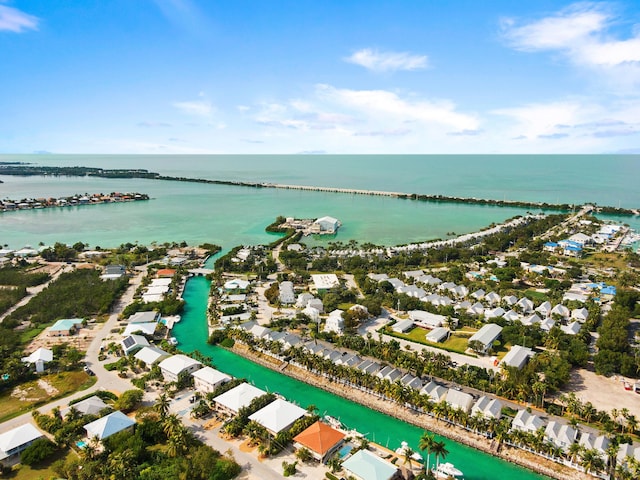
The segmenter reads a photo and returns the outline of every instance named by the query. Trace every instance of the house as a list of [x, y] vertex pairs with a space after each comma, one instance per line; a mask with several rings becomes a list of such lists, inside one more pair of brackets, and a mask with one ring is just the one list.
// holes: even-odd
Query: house
[[467, 313], [470, 315], [479, 316], [484, 315], [485, 309], [484, 305], [478, 302], [476, 302], [476, 303], [467, 308]]
[[581, 329], [582, 325], [579, 321], [575, 321], [573, 322], [572, 322], [567, 325], [562, 325], [560, 328], [563, 332], [569, 335], [575, 335], [579, 333]]
[[422, 380], [419, 378], [409, 373], [407, 373], [399, 380], [402, 384], [415, 390], [419, 390], [422, 388], [423, 384]]
[[529, 348], [522, 346], [518, 345], [514, 345], [509, 351], [503, 358], [500, 365], [516, 368], [520, 370], [525, 366], [529, 359], [529, 358], [533, 356], [533, 350]]
[[554, 253], [559, 246], [558, 243], [554, 242], [545, 242], [543, 246], [543, 251]]
[[540, 323], [540, 329], [544, 331], [548, 332], [555, 326], [556, 322], [551, 318], [547, 318], [541, 322]]
[[99, 440], [103, 440], [116, 433], [126, 430], [132, 430], [136, 424], [135, 420], [133, 420], [120, 411], [116, 411], [107, 415], [84, 426], [88, 438], [96, 438]]
[[406, 320], [401, 320], [397, 322], [392, 326], [392, 330], [397, 333], [404, 333], [413, 329], [414, 325], [414, 324], [413, 320], [409, 319], [404, 319]]
[[517, 303], [518, 299], [516, 296], [512, 295], [505, 295], [507, 296], [503, 296], [502, 301], [504, 304], [510, 307], [514, 306]]
[[144, 363], [147, 368], [150, 368], [157, 363], [171, 356], [170, 354], [159, 348], [155, 346], [146, 346], [139, 350], [133, 357]]
[[160, 269], [156, 272], [156, 276], [159, 278], [171, 278], [175, 275], [176, 271], [175, 269], [170, 269], [164, 268], [166, 269]]
[[548, 317], [550, 314], [552, 309], [552, 305], [549, 301], [545, 301], [534, 310], [539, 313], [544, 317]]
[[450, 405], [452, 408], [462, 410], [468, 414], [474, 402], [474, 399], [472, 395], [462, 391], [451, 388], [447, 392], [445, 399], [446, 403]]
[[150, 346], [148, 340], [143, 336], [134, 334], [124, 338], [120, 343], [122, 348], [125, 355], [128, 355], [136, 352], [142, 348]]
[[503, 317], [505, 319], [509, 321], [513, 322], [520, 319], [520, 314], [519, 314], [513, 310], [510, 310], [504, 314]]
[[137, 312], [130, 316], [128, 320], [129, 324], [144, 323], [154, 323], [158, 321], [159, 317], [159, 312], [151, 311], [140, 311], [142, 312]]
[[201, 363], [183, 354], [177, 354], [165, 359], [160, 362], [159, 366], [162, 373], [163, 377], [166, 382], [175, 382], [182, 376], [191, 374], [202, 367]]
[[498, 304], [499, 303], [501, 298], [498, 294], [494, 292], [491, 292], [486, 295], [485, 294], [484, 300], [490, 305]]
[[425, 336], [427, 341], [435, 343], [438, 343], [448, 338], [450, 334], [450, 329], [443, 327], [437, 327], [432, 330]]
[[62, 319], [55, 322], [49, 329], [49, 336], [55, 337], [66, 336], [70, 336], [74, 334], [82, 325], [84, 319], [78, 318], [71, 319]]
[[427, 296], [427, 294], [425, 290], [421, 288], [414, 285], [406, 285], [399, 288], [397, 293], [402, 293], [415, 298], [423, 298]]
[[505, 311], [502, 307], [497, 307], [492, 309], [486, 310], [484, 311], [484, 315], [485, 319], [489, 319], [502, 317], [506, 312]]
[[249, 405], [253, 399], [265, 395], [266, 392], [248, 383], [243, 383], [230, 390], [214, 398], [213, 401], [222, 409], [235, 415], [240, 409]]
[[289, 281], [284, 281], [279, 284], [279, 300], [281, 304], [287, 305], [294, 304], [296, 300], [295, 296], [294, 287], [293, 283]]
[[396, 477], [398, 469], [395, 465], [381, 458], [368, 450], [359, 450], [343, 462], [342, 467], [346, 470], [358, 480], [390, 480]]
[[323, 313], [324, 309], [323, 305], [322, 300], [317, 298], [312, 298], [314, 299], [310, 299], [307, 303], [307, 307], [315, 308], [319, 313]]
[[526, 432], [533, 433], [537, 432], [540, 428], [544, 427], [544, 422], [541, 417], [530, 413], [525, 409], [518, 411], [512, 422], [511, 426], [512, 430], [518, 430]]
[[341, 224], [338, 219], [329, 216], [325, 216], [315, 220], [312, 225], [311, 230], [326, 233], [335, 233], [338, 229]]
[[500, 335], [502, 330], [502, 327], [496, 324], [485, 324], [482, 328], [469, 338], [469, 345], [472, 345], [472, 342], [479, 342], [479, 347], [474, 348], [481, 353], [486, 354], [490, 350], [494, 343]]
[[570, 310], [565, 306], [561, 304], [558, 304], [553, 307], [551, 311], [551, 315], [556, 315], [566, 319], [567, 318], [569, 318], [570, 314]]
[[22, 358], [21, 361], [25, 363], [31, 364], [35, 364], [37, 374], [44, 372], [45, 364], [53, 360], [53, 351], [42, 347], [33, 352], [28, 356]]
[[420, 390], [420, 394], [428, 396], [430, 400], [436, 403], [440, 402], [444, 398], [447, 393], [447, 388], [436, 383], [432, 381], [430, 381]]
[[298, 308], [304, 308], [308, 306], [308, 301], [314, 299], [315, 297], [311, 294], [307, 292], [303, 292], [298, 295], [296, 301], [295, 306]]
[[315, 289], [319, 292], [326, 291], [332, 288], [337, 287], [341, 284], [336, 274], [316, 274], [311, 276], [312, 280], [314, 284]]
[[533, 310], [534, 306], [533, 302], [529, 299], [525, 297], [522, 297], [516, 304], [516, 305], [521, 312], [527, 314], [525, 313], [529, 313]]
[[126, 274], [126, 269], [124, 265], [106, 265], [104, 271], [104, 275], [109, 276], [115, 276], [120, 277]]
[[63, 417], [67, 415], [71, 409], [76, 410], [79, 414], [84, 415], [97, 415], [105, 409], [110, 408], [100, 397], [95, 395], [74, 404], [69, 405], [68, 408], [62, 410], [61, 413]]
[[553, 420], [548, 423], [548, 424], [545, 430], [545, 439], [565, 451], [577, 440], [577, 431], [571, 425], [565, 424], [561, 424]]
[[433, 328], [440, 327], [447, 322], [447, 318], [444, 316], [435, 314], [421, 310], [408, 310], [409, 319], [417, 324], [422, 327], [429, 328]]
[[344, 320], [342, 316], [343, 312], [342, 310], [336, 309], [330, 313], [326, 321], [324, 329], [325, 332], [333, 332], [338, 334], [342, 334], [344, 330]]
[[309, 450], [315, 459], [324, 464], [340, 447], [344, 441], [345, 435], [341, 432], [324, 423], [318, 421], [293, 438], [295, 448], [305, 448]]
[[249, 416], [249, 420], [255, 421], [267, 429], [271, 434], [276, 435], [280, 432], [289, 429], [295, 421], [302, 417], [306, 414], [306, 410], [290, 402], [278, 398], [266, 406]]
[[589, 315], [589, 311], [586, 308], [582, 307], [584, 308], [579, 308], [572, 310], [571, 315], [571, 319], [576, 320], [583, 323], [587, 320]]
[[582, 432], [578, 443], [586, 450], [594, 449], [598, 451], [602, 459], [608, 464], [608, 458], [607, 449], [610, 445], [610, 441], [609, 438], [603, 435], [596, 436], [593, 434], [586, 432]]
[[10, 430], [4, 433], [0, 434], [0, 461], [14, 460], [17, 456], [36, 440], [44, 436], [32, 423], [27, 423]]
[[224, 285], [224, 289], [227, 291], [245, 290], [250, 286], [250, 282], [246, 280], [240, 279], [234, 279], [227, 281]]
[[540, 324], [542, 320], [540, 318], [537, 314], [534, 313], [520, 320], [523, 325], [530, 326], [537, 324]]
[[582, 246], [588, 245], [593, 243], [593, 240], [591, 236], [582, 233], [578, 233], [573, 235], [567, 239], [572, 242], [576, 243]]
[[483, 417], [487, 418], [500, 419], [502, 415], [502, 402], [496, 399], [493, 399], [487, 396], [481, 396], [478, 400], [473, 406], [471, 410], [471, 414], [474, 415], [479, 412]]
[[314, 322], [318, 323], [320, 319], [320, 311], [314, 307], [308, 306], [307, 307], [303, 309], [301, 313], [306, 316], [311, 320]]
[[373, 273], [368, 273], [367, 275], [370, 279], [379, 283], [390, 278], [389, 277], [386, 273], [379, 273], [381, 274]]
[[202, 368], [193, 372], [194, 383], [195, 389], [203, 393], [208, 393], [213, 392], [221, 385], [231, 380], [230, 376], [208, 366]]
[[482, 300], [484, 297], [486, 293], [483, 289], [479, 289], [471, 294], [470, 296], [477, 300]]
[[147, 323], [132, 323], [128, 324], [123, 333], [124, 337], [131, 335], [135, 333], [140, 333], [151, 336], [154, 334], [158, 324], [155, 322], [151, 322]]
[[424, 274], [425, 273], [421, 270], [417, 270], [413, 271], [408, 271], [402, 272], [403, 276], [404, 276], [409, 279], [413, 278], [414, 280], [417, 279], [421, 278]]

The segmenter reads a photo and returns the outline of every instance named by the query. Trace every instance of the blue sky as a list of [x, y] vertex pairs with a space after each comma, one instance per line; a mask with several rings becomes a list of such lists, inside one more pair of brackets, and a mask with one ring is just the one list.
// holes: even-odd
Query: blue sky
[[268, 153], [640, 153], [640, 1], [593, 2], [470, 0], [433, 1], [323, 0], [271, 1], [257, 0], [0, 0], [0, 153]]

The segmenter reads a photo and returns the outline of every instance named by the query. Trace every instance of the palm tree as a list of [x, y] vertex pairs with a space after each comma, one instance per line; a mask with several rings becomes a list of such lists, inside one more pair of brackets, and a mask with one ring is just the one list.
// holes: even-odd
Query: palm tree
[[577, 457], [579, 457], [583, 449], [581, 445], [579, 443], [575, 442], [570, 445], [568, 450], [569, 458], [572, 464], [576, 461]]
[[591, 472], [596, 473], [600, 472], [604, 467], [604, 462], [600, 456], [599, 452], [594, 449], [586, 449], [582, 455], [582, 459], [581, 464], [587, 473]]
[[449, 453], [447, 449], [444, 441], [436, 441], [432, 447], [432, 451], [436, 458], [436, 471], [438, 470], [439, 464], [440, 459], [444, 460]]
[[435, 438], [433, 434], [429, 432], [425, 431], [420, 437], [418, 446], [421, 451], [427, 451], [427, 461], [424, 465], [426, 474], [430, 469], [430, 455], [432, 451], [433, 446], [435, 442]]
[[154, 409], [157, 411], [161, 418], [161, 419], [165, 419], [169, 411], [170, 404], [170, 400], [166, 392], [163, 392], [157, 399], [154, 405]]
[[411, 447], [407, 446], [404, 449], [404, 454], [403, 465], [409, 464], [409, 469], [412, 473], [413, 469], [413, 466], [411, 460], [412, 454], [413, 456], [415, 452]]

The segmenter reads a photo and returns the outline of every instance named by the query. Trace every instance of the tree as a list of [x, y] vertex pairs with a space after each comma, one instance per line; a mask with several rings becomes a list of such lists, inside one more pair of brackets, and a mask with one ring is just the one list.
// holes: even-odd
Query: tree
[[123, 412], [126, 413], [133, 411], [140, 403], [142, 399], [143, 395], [142, 390], [136, 389], [131, 389], [133, 390], [128, 390], [122, 393], [118, 399], [114, 404], [114, 408]]
[[305, 463], [310, 461], [313, 457], [312, 453], [306, 448], [304, 447], [298, 449], [295, 454], [297, 459]]
[[288, 477], [296, 474], [297, 470], [296, 468], [297, 464], [297, 460], [291, 463], [284, 461], [282, 463], [283, 471], [283, 475], [284, 477]]
[[594, 449], [586, 449], [582, 455], [581, 464], [587, 473], [597, 473], [603, 470], [604, 466], [604, 462], [600, 455], [598, 451]]
[[32, 465], [37, 464], [53, 454], [57, 449], [56, 445], [47, 438], [40, 438], [36, 440], [23, 451], [21, 455], [21, 463], [25, 465]]
[[432, 452], [436, 458], [436, 471], [438, 468], [440, 459], [444, 460], [449, 453], [447, 449], [444, 441], [435, 441], [432, 447]]
[[162, 419], [166, 418], [169, 411], [170, 404], [170, 400], [165, 391], [159, 395], [154, 405], [154, 408], [158, 413]]

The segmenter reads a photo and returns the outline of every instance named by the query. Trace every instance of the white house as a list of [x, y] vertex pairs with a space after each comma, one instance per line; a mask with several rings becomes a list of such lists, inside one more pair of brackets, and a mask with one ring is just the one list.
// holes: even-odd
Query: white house
[[179, 354], [170, 357], [160, 362], [159, 367], [166, 382], [174, 382], [178, 380], [181, 375], [186, 375], [191, 374], [202, 367], [201, 363], [183, 354]]
[[329, 216], [325, 216], [314, 220], [313, 225], [317, 227], [320, 232], [334, 233], [339, 229], [340, 223], [338, 219]]
[[194, 383], [195, 389], [201, 392], [206, 393], [212, 392], [221, 385], [231, 380], [230, 376], [208, 366], [202, 368], [193, 372]]
[[134, 358], [144, 363], [147, 368], [150, 368], [157, 363], [171, 356], [170, 354], [159, 348], [155, 346], [147, 346], [149, 347], [144, 347], [135, 354]]
[[96, 415], [105, 409], [110, 407], [99, 397], [95, 395], [76, 403], [71, 405], [67, 408], [62, 410], [61, 413], [63, 417], [67, 415], [71, 409], [74, 409], [82, 415]]
[[493, 399], [487, 396], [483, 396], [478, 399], [473, 406], [471, 410], [471, 414], [473, 415], [479, 412], [483, 417], [488, 418], [500, 419], [502, 415], [502, 402], [496, 399]]
[[240, 409], [249, 405], [253, 399], [265, 395], [266, 392], [248, 383], [243, 383], [230, 390], [214, 398], [213, 401], [219, 406], [225, 410], [235, 414], [237, 414]]
[[334, 332], [338, 334], [342, 334], [344, 330], [344, 320], [342, 316], [343, 312], [342, 310], [336, 309], [330, 313], [326, 321], [324, 331], [327, 332]]
[[477, 341], [480, 343], [481, 347], [479, 350], [481, 353], [485, 353], [493, 346], [493, 342], [501, 335], [502, 327], [496, 324], [485, 324], [482, 328], [469, 338], [469, 343]]
[[517, 430], [533, 433], [537, 432], [540, 428], [544, 427], [544, 422], [541, 417], [530, 413], [523, 409], [524, 410], [519, 410], [512, 422], [511, 428]]
[[522, 297], [516, 304], [516, 305], [520, 310], [523, 313], [528, 313], [532, 311], [534, 306], [533, 302], [529, 299], [525, 297]]
[[126, 430], [132, 429], [136, 423], [135, 420], [133, 420], [120, 411], [116, 411], [107, 415], [84, 426], [88, 438], [96, 438], [99, 440], [103, 440], [116, 433]]
[[546, 439], [558, 447], [566, 451], [569, 447], [572, 444], [577, 440], [577, 432], [571, 425], [565, 424], [561, 424], [553, 420], [548, 423], [548, 424], [545, 430], [545, 435]]
[[582, 325], [579, 321], [575, 321], [573, 322], [572, 322], [567, 325], [563, 325], [559, 328], [565, 333], [571, 335], [575, 335], [580, 332]]
[[447, 392], [445, 400], [452, 408], [462, 410], [467, 413], [469, 413], [474, 401], [473, 395], [454, 389], [450, 388]]
[[425, 395], [429, 397], [431, 401], [436, 402], [440, 402], [446, 396], [447, 392], [447, 388], [432, 381], [422, 387], [419, 394]]
[[522, 369], [533, 355], [533, 351], [529, 348], [518, 345], [514, 345], [509, 351], [503, 358], [501, 364], [509, 367], [513, 367], [518, 369]]
[[37, 373], [41, 373], [45, 371], [44, 370], [45, 363], [51, 362], [53, 359], [53, 351], [42, 347], [33, 352], [28, 356], [21, 359], [23, 363], [35, 364]]
[[570, 310], [565, 306], [561, 304], [558, 304], [553, 307], [551, 311], [551, 315], [557, 315], [563, 318], [569, 318], [570, 314]]
[[422, 327], [431, 328], [441, 327], [448, 319], [444, 316], [435, 314], [421, 310], [412, 310], [408, 311], [409, 319]]
[[401, 320], [397, 322], [392, 326], [392, 330], [397, 333], [404, 333], [414, 328], [414, 324], [413, 320], [409, 319], [404, 319], [406, 320]]
[[143, 336], [134, 334], [128, 336], [121, 341], [121, 346], [125, 355], [136, 352], [142, 348], [150, 346], [148, 340]]
[[288, 401], [280, 399], [276, 399], [271, 403], [249, 416], [249, 420], [255, 421], [265, 427], [271, 433], [275, 435], [282, 431], [290, 428], [294, 422], [306, 414], [306, 410]]
[[449, 337], [450, 331], [448, 328], [442, 327], [437, 327], [432, 330], [425, 336], [426, 340], [434, 343], [438, 343]]
[[552, 309], [552, 305], [549, 301], [545, 301], [545, 302], [538, 306], [535, 310], [537, 312], [541, 314], [542, 316], [547, 317], [550, 315]]
[[1, 434], [0, 435], [0, 461], [9, 459], [20, 454], [23, 451], [36, 440], [44, 436], [32, 423], [27, 423]]
[[296, 300], [295, 296], [294, 287], [293, 283], [289, 281], [284, 281], [279, 284], [279, 299], [282, 304], [287, 305], [294, 304]]
[[571, 315], [571, 319], [579, 321], [583, 323], [587, 320], [589, 315], [589, 311], [586, 308], [582, 307], [584, 308], [579, 308], [572, 310]]
[[314, 284], [316, 291], [324, 291], [339, 286], [340, 284], [338, 277], [334, 274], [316, 274], [311, 276], [312, 280]]

